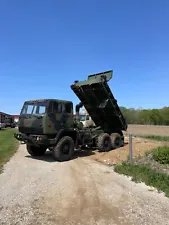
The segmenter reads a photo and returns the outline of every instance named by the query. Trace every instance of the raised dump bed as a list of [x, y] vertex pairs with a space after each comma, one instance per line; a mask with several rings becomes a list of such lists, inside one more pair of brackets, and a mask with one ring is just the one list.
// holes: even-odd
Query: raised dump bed
[[80, 100], [83, 105], [89, 114], [96, 125], [97, 127], [101, 127], [105, 132], [110, 132], [110, 133], [123, 130], [126, 131], [127, 129], [127, 124], [125, 119], [117, 103], [117, 101], [111, 91], [109, 87], [108, 82], [112, 77], [112, 75], [113, 71], [111, 69], [110, 71], [106, 71], [101, 73], [90, 75], [88, 76], [88, 80], [82, 81], [75, 81], [75, 83], [71, 85], [71, 88]]

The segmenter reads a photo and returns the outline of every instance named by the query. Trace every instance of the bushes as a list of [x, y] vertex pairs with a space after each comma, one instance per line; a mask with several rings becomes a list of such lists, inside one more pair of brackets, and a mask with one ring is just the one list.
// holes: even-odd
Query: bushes
[[153, 159], [161, 164], [169, 164], [169, 146], [161, 146], [163, 147], [159, 147], [157, 148], [152, 151]]

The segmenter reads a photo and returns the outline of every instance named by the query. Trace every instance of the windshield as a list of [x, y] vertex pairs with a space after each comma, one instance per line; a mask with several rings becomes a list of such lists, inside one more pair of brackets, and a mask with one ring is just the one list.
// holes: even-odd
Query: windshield
[[86, 119], [86, 115], [80, 115], [80, 121], [85, 121]]
[[45, 102], [37, 102], [35, 103], [31, 103], [27, 104], [29, 103], [24, 104], [23, 109], [22, 108], [21, 114], [41, 114], [41, 115], [45, 114], [46, 110], [46, 107], [47, 103]]

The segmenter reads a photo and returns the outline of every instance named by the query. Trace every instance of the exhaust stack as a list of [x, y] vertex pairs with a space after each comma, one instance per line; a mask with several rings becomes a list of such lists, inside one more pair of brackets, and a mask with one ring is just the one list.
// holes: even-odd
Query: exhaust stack
[[81, 101], [80, 103], [76, 105], [76, 120], [80, 121], [78, 120], [80, 120], [79, 114], [80, 108], [84, 107], [83, 106], [83, 103]]

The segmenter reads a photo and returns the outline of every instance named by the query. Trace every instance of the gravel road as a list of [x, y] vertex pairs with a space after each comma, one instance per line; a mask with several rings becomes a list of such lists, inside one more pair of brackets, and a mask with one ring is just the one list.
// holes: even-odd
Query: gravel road
[[38, 225], [43, 224], [60, 225], [64, 224], [73, 225], [115, 225], [123, 224], [126, 225], [141, 225], [145, 224], [152, 225], [160, 224], [167, 225], [169, 220], [169, 200], [161, 194], [159, 194], [143, 184], [136, 184], [126, 177], [116, 174], [111, 168], [91, 160], [86, 157], [77, 157], [71, 161], [62, 163], [54, 162], [49, 154], [39, 159], [33, 159], [27, 153], [24, 145], [21, 145], [18, 151], [6, 165], [4, 173], [0, 175], [0, 225], [10, 225]]

